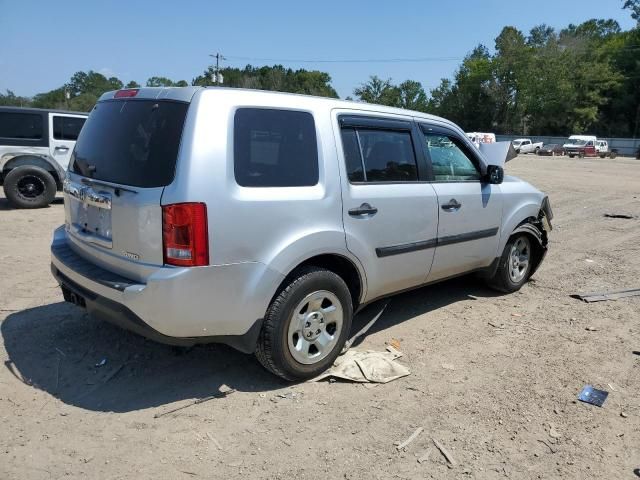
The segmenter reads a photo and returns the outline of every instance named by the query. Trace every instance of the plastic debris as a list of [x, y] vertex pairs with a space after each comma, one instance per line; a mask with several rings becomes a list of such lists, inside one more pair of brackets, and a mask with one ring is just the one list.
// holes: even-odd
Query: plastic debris
[[634, 296], [640, 296], [640, 288], [635, 289], [622, 290], [607, 292], [592, 293], [578, 294], [570, 295], [573, 297], [584, 301], [588, 303], [611, 300], [616, 300], [622, 298]]
[[449, 451], [439, 442], [434, 438], [432, 438], [432, 440], [437, 449], [440, 451], [445, 458], [452, 466], [456, 466], [456, 463]]
[[416, 439], [420, 433], [424, 430], [423, 427], [419, 427], [405, 440], [399, 443], [398, 443], [396, 447], [398, 451], [400, 451], [407, 447], [410, 443]]
[[340, 354], [345, 354], [349, 349], [354, 344], [357, 339], [366, 334], [371, 327], [375, 324], [382, 315], [389, 304], [390, 300], [386, 300], [376, 315], [363, 327], [346, 342]]
[[625, 219], [631, 219], [636, 218], [632, 215], [628, 214], [608, 213], [606, 213], [605, 212], [604, 217], [610, 218]]
[[597, 389], [590, 385], [586, 385], [583, 389], [578, 397], [578, 400], [587, 403], [600, 407], [602, 407], [604, 403], [608, 396], [608, 392], [606, 391]]

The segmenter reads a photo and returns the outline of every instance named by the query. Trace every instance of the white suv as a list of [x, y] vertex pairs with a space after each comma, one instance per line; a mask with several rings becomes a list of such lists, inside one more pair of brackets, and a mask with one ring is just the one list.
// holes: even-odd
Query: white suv
[[[65, 184], [65, 223], [55, 231], [52, 247], [52, 270], [67, 300], [87, 309], [91, 314], [162, 342], [177, 344], [222, 342], [256, 355], [266, 368], [285, 379], [296, 380], [315, 376], [333, 363], [348, 337], [354, 312], [381, 297], [471, 272], [483, 275], [491, 285], [506, 293], [520, 289], [545, 256], [552, 213], [546, 196], [523, 180], [504, 176], [501, 164], [473, 146], [461, 129], [447, 120], [417, 112], [316, 97], [236, 89], [187, 87], [120, 90], [104, 94], [90, 115], [78, 139]], [[488, 145], [494, 153], [502, 144]]]
[[0, 107], [0, 182], [3, 186], [6, 197], [15, 208], [38, 208], [46, 206], [54, 199], [57, 190], [61, 190], [68, 163], [78, 135], [88, 114], [61, 111], [7, 107]]

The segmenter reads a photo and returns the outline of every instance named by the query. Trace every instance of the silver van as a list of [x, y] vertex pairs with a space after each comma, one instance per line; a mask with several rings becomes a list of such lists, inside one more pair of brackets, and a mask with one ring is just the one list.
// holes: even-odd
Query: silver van
[[87, 309], [92, 315], [164, 343], [186, 345], [219, 341], [256, 356], [268, 370], [288, 380], [314, 377], [333, 363], [348, 337], [354, 312], [384, 296], [476, 271], [502, 292], [518, 291], [545, 256], [552, 215], [546, 196], [524, 181], [507, 176], [450, 121], [425, 114], [380, 106], [299, 95], [237, 89], [187, 87], [127, 89], [104, 94], [90, 114], [77, 142], [65, 182], [65, 223], [55, 231], [52, 246], [52, 270], [66, 300]]

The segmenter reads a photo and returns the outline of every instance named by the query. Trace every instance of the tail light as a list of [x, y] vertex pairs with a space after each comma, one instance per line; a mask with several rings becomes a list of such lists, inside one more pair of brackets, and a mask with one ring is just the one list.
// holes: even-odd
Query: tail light
[[114, 98], [124, 98], [135, 97], [137, 94], [139, 90], [137, 89], [122, 89], [117, 91], [116, 91], [114, 95]]
[[177, 266], [204, 266], [209, 264], [207, 217], [206, 205], [202, 203], [181, 203], [162, 206], [163, 222], [163, 237], [164, 263]]

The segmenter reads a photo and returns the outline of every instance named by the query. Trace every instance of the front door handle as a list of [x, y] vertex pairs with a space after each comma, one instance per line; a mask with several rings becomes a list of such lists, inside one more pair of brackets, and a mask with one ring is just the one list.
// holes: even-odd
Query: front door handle
[[448, 203], [441, 206], [442, 210], [446, 211], [447, 212], [451, 212], [458, 211], [462, 206], [462, 204], [458, 202], [455, 198], [451, 198]]
[[69, 150], [69, 147], [65, 146], [56, 146], [54, 150], [58, 150], [63, 151], [65, 152]]
[[348, 212], [350, 216], [356, 216], [354, 217], [363, 216], [371, 216], [375, 215], [378, 211], [378, 209], [372, 206], [368, 203], [363, 203], [359, 207], [350, 209]]

